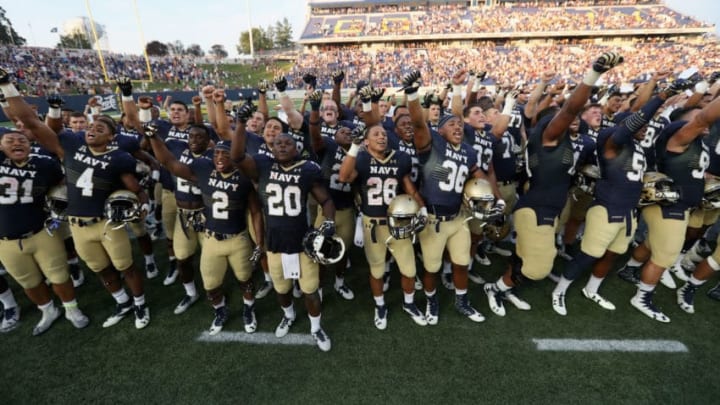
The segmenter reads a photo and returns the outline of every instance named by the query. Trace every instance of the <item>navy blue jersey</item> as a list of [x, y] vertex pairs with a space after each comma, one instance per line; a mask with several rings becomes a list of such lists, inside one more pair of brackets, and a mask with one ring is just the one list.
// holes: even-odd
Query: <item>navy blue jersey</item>
[[388, 148], [400, 151], [408, 154], [411, 158], [412, 165], [411, 174], [411, 180], [418, 188], [420, 183], [420, 164], [418, 155], [413, 141], [407, 142], [399, 138], [399, 136], [393, 131], [387, 131], [388, 144]]
[[[202, 201], [203, 197], [201, 189], [195, 184], [183, 178], [177, 177], [175, 187], [174, 194], [176, 201], [197, 202]], [[186, 147], [180, 154], [175, 156], [178, 161], [193, 168], [193, 161], [200, 159], [209, 160], [212, 164], [213, 154], [213, 149], [207, 149], [204, 153], [197, 155], [193, 153]], [[176, 151], [171, 152], [176, 154]]]
[[322, 138], [324, 147], [318, 156], [323, 178], [337, 210], [354, 207], [354, 200], [351, 188], [351, 184], [345, 183], [339, 181], [339, 170], [346, 153], [331, 137], [327, 136]]
[[489, 171], [489, 167], [493, 160], [493, 153], [498, 140], [491, 132], [492, 126], [485, 124], [484, 129], [476, 129], [466, 123], [464, 125], [464, 138], [463, 142], [471, 146], [476, 153], [476, 157], [478, 168], [487, 174]]
[[324, 121], [322, 121], [320, 125], [320, 132], [321, 136], [326, 137], [330, 137], [334, 139], [334, 137], [339, 128], [339, 124], [337, 123], [333, 126], [332, 126], [328, 124]]
[[639, 142], [629, 137], [629, 143], [618, 144], [618, 149], [614, 158], [608, 159], [604, 156], [606, 143], [615, 131], [611, 128], [599, 132], [597, 150], [598, 162], [602, 177], [596, 182], [594, 203], [606, 207], [611, 222], [625, 220], [638, 203], [643, 185], [643, 178], [646, 167], [644, 151]]
[[45, 157], [49, 157], [54, 159], [58, 159], [56, 155], [52, 153], [43, 147], [38, 143], [34, 141], [30, 143], [30, 154], [32, 155]]
[[278, 253], [298, 253], [303, 251], [302, 240], [309, 228], [307, 217], [307, 198], [314, 185], [323, 183], [322, 174], [318, 164], [309, 160], [298, 160], [288, 167], [283, 167], [274, 159], [261, 155], [253, 156], [256, 164], [259, 177], [258, 190], [266, 221], [266, 227], [267, 247], [268, 251]]
[[61, 132], [58, 137], [64, 152], [64, 165], [67, 179], [68, 208], [67, 212], [70, 216], [103, 217], [106, 198], [115, 191], [126, 188], [120, 177], [127, 173], [136, 174], [136, 161], [131, 155], [124, 151], [117, 149], [110, 149], [104, 153], [96, 154], [90, 150], [82, 136], [68, 132]]
[[689, 144], [684, 152], [678, 153], [666, 151], [668, 140], [688, 121], [676, 121], [669, 124], [659, 136], [656, 142], [657, 169], [673, 179], [675, 185], [680, 191], [680, 200], [672, 206], [663, 208], [664, 215], [671, 217], [678, 215], [688, 208], [694, 208], [699, 205], [704, 194], [704, 173], [708, 166], [710, 158], [708, 147], [704, 143], [700, 135]]
[[385, 217], [387, 213], [387, 208], [394, 197], [398, 194], [398, 190], [401, 186], [403, 177], [410, 173], [412, 167], [410, 156], [402, 152], [391, 150], [385, 159], [381, 160], [376, 159], [366, 151], [359, 151], [356, 162], [356, 170], [358, 175], [354, 182], [359, 186], [361, 201], [361, 212], [365, 215], [371, 217]]
[[500, 139], [496, 142], [494, 144], [492, 156], [492, 160], [497, 181], [502, 182], [512, 181], [516, 178], [517, 156], [514, 150], [516, 148], [515, 139], [513, 135], [509, 131], [505, 131]]
[[603, 113], [601, 121], [600, 129], [607, 128], [611, 128], [615, 126], [616, 126], [613, 116], [609, 116]]
[[135, 138], [138, 142], [141, 141], [142, 137], [140, 133], [138, 131], [133, 128], [126, 128], [121, 125], [118, 125], [116, 133], [116, 137], [119, 136], [123, 136]]
[[246, 153], [252, 156], [258, 154], [260, 148], [265, 145], [265, 141], [263, 137], [254, 133], [255, 132], [247, 131], [246, 134]]
[[476, 153], [470, 145], [464, 143], [454, 146], [441, 137], [433, 135], [431, 147], [428, 151], [419, 154], [422, 167], [422, 183], [420, 191], [428, 207], [428, 212], [443, 216], [455, 215], [459, 212], [462, 202], [463, 189], [467, 178], [473, 174], [469, 171], [476, 168], [478, 162]]
[[229, 173], [221, 173], [216, 170], [212, 159], [196, 158], [188, 165], [198, 180], [198, 186], [202, 192], [202, 197], [204, 202], [205, 228], [210, 231], [223, 234], [238, 234], [247, 229], [247, 221], [248, 197], [253, 189], [252, 182], [237, 169]]
[[31, 232], [36, 232], [42, 228], [47, 215], [44, 209], [45, 205], [45, 196], [51, 187], [61, 182], [63, 175], [59, 162], [53, 158], [37, 156], [30, 156], [27, 162], [19, 165], [15, 163], [0, 150], [0, 238], [17, 239]]
[[584, 165], [588, 164], [597, 165], [596, 156], [596, 145], [594, 140], [590, 136], [583, 134], [578, 134], [576, 138], [570, 137], [573, 147], [574, 155], [575, 153], [574, 159], [576, 163], [575, 171]]
[[513, 138], [520, 145], [522, 138], [522, 130], [523, 122], [524, 106], [516, 105], [511, 113], [509, 122], [506, 130]]
[[131, 134], [120, 133], [122, 134], [117, 134], [108, 144], [108, 149], [114, 149], [116, 148], [122, 150], [131, 154], [133, 154], [140, 150], [140, 140], [136, 137]]
[[392, 117], [388, 116], [384, 116], [381, 120], [381, 124], [386, 131], [394, 131], [395, 127], [395, 124]]
[[669, 122], [665, 117], [658, 117], [650, 120], [647, 127], [644, 139], [639, 143], [643, 149], [646, 157], [648, 171], [657, 171], [655, 144], [658, 136]]
[[526, 169], [529, 180], [529, 188], [519, 199], [516, 209], [527, 207], [533, 208], [536, 212], [539, 224], [552, 224], [555, 218], [560, 214], [567, 200], [567, 194], [572, 181], [576, 166], [574, 150], [570, 137], [566, 134], [560, 137], [555, 146], [543, 146], [542, 134], [549, 124], [553, 117], [548, 116], [543, 118], [533, 131], [528, 140], [526, 151]]
[[305, 159], [314, 158], [311, 147], [310, 142], [311, 142], [309, 133], [309, 129], [307, 124], [304, 120], [301, 128], [297, 130], [290, 128], [287, 133], [294, 139], [298, 152], [299, 158]]
[[704, 143], [708, 146], [710, 157], [710, 162], [706, 171], [715, 176], [720, 176], [720, 121], [717, 121], [711, 126], [709, 135], [703, 137]]

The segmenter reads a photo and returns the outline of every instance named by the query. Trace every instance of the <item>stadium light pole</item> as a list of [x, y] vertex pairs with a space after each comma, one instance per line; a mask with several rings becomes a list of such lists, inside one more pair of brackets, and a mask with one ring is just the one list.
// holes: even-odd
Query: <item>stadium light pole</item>
[[254, 51], [252, 25], [250, 9], [250, 1], [246, 0], [249, 29], [249, 36], [250, 54], [251, 58], [254, 58]]
[[149, 77], [149, 81], [153, 83], [153, 78], [150, 61], [147, 53], [147, 49], [143, 30], [140, 16], [137, 5], [137, 0], [133, 0], [134, 11], [137, 21], [140, 37], [141, 42], [141, 46], [143, 50], [144, 58], [146, 63], [146, 67]]
[[92, 14], [90, 7], [89, 0], [86, 0], [86, 7], [87, 9], [94, 40], [95, 42], [97, 52], [100, 60], [101, 66], [104, 76], [105, 81], [109, 83], [109, 78], [107, 72], [103, 56], [100, 46]]

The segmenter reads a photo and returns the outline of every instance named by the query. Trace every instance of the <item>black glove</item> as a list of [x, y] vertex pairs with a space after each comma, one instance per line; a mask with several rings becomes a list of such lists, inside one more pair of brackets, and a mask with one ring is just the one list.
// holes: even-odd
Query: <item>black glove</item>
[[691, 80], [681, 79], [676, 79], [664, 90], [668, 97], [678, 94], [694, 86], [694, 84]]
[[331, 75], [333, 82], [337, 85], [341, 84], [343, 81], [345, 77], [345, 75], [344, 71], [340, 70], [334, 70]]
[[362, 87], [359, 92], [358, 95], [363, 103], [371, 102], [373, 90], [371, 86], [367, 84], [367, 86]]
[[421, 103], [422, 108], [427, 109], [429, 109], [431, 104], [432, 96], [433, 98], [433, 93], [431, 92], [429, 92], [425, 94]]
[[46, 100], [49, 105], [50, 108], [60, 108], [63, 104], [64, 106], [64, 101], [59, 94], [55, 94], [48, 96]]
[[334, 221], [330, 220], [325, 220], [318, 229], [325, 237], [331, 237], [335, 234], [336, 230], [335, 224]]
[[316, 90], [308, 96], [308, 100], [311, 106], [312, 111], [319, 111], [322, 100], [323, 95], [322, 91], [318, 90]]
[[405, 94], [412, 94], [417, 92], [420, 86], [420, 82], [421, 76], [420, 71], [415, 70], [410, 73], [406, 75], [402, 78], [402, 83]]
[[160, 129], [158, 122], [154, 120], [143, 125], [144, 135], [151, 138], [156, 136], [158, 133]]
[[123, 96], [127, 97], [132, 96], [132, 83], [130, 79], [130, 78], [123, 76], [116, 79], [116, 83], [118, 87], [119, 87], [121, 91]]
[[606, 72], [616, 66], [620, 64], [624, 61], [624, 58], [620, 55], [614, 52], [605, 52], [593, 63], [592, 67], [595, 72], [602, 73]]
[[316, 76], [310, 73], [306, 73], [302, 78], [304, 83], [305, 83], [314, 89], [317, 87], [317, 80]]
[[709, 82], [711, 84], [715, 83], [719, 78], [720, 80], [720, 71], [715, 71], [717, 72], [714, 72], [710, 75]]
[[274, 79], [274, 83], [276, 88], [279, 92], [283, 92], [286, 91], [288, 84], [287, 79], [283, 76], [278, 76]]
[[237, 111], [237, 116], [238, 121], [244, 124], [250, 119], [256, 110], [256, 108], [251, 101], [248, 101], [242, 105]]
[[476, 76], [476, 79], [481, 81], [481, 82], [485, 80], [487, 76], [487, 72], [485, 71], [480, 71], [482, 72], [478, 72]]
[[381, 99], [386, 89], [382, 88], [378, 88], [372, 87], [371, 96], [371, 102], [374, 103], [378, 103]]
[[361, 124], [357, 125], [351, 132], [350, 136], [351, 138], [353, 143], [358, 145], [362, 143], [366, 136], [366, 129], [365, 125], [361, 123]]
[[262, 94], [266, 94], [266, 93], [270, 86], [270, 83], [266, 80], [261, 80], [258, 84], [257, 89], [258, 93]]

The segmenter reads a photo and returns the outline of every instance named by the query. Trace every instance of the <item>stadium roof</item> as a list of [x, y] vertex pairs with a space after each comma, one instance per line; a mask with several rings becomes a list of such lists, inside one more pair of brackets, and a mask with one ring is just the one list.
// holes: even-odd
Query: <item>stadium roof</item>
[[352, 6], [359, 7], [382, 4], [392, 4], [396, 5], [403, 4], [417, 4], [438, 3], [442, 4], [451, 3], [462, 3], [466, 0], [411, 0], [407, 1], [389, 0], [309, 0], [308, 3], [311, 7], [325, 8], [344, 7]]

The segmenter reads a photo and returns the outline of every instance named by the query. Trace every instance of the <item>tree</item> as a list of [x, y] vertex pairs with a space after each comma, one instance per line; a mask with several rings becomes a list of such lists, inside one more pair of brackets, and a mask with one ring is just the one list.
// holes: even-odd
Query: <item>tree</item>
[[0, 44], [14, 45], [19, 46], [23, 45], [27, 42], [23, 37], [19, 36], [17, 32], [14, 29], [10, 20], [5, 15], [6, 11], [0, 6]]
[[185, 49], [184, 44], [179, 40], [175, 40], [177, 41], [167, 43], [168, 51], [172, 53], [174, 55], [183, 55], [185, 51]]
[[88, 49], [92, 49], [93, 47], [92, 43], [90, 42], [85, 34], [79, 31], [76, 31], [68, 35], [60, 35], [60, 42], [55, 46], [58, 48]]
[[205, 55], [205, 53], [199, 44], [190, 44], [186, 49], [184, 54], [189, 55], [197, 57], [201, 57]]
[[223, 45], [220, 44], [216, 44], [211, 46], [209, 53], [214, 56], [218, 60], [226, 58], [228, 56], [228, 52], [225, 49]]
[[167, 56], [169, 52], [168, 46], [160, 41], [154, 41], [147, 43], [146, 48], [146, 54], [153, 56]]
[[[255, 51], [262, 50], [268, 50], [273, 48], [273, 41], [272, 37], [268, 37], [267, 32], [261, 29], [262, 28], [252, 27], [253, 45]], [[238, 53], [243, 54], [250, 54], [250, 48], [249, 31], [243, 31], [240, 36], [239, 43], [237, 46]]]
[[278, 21], [275, 26], [274, 33], [275, 33], [274, 38], [275, 48], [288, 48], [294, 45], [292, 38], [293, 32], [292, 27], [286, 17], [282, 21]]

